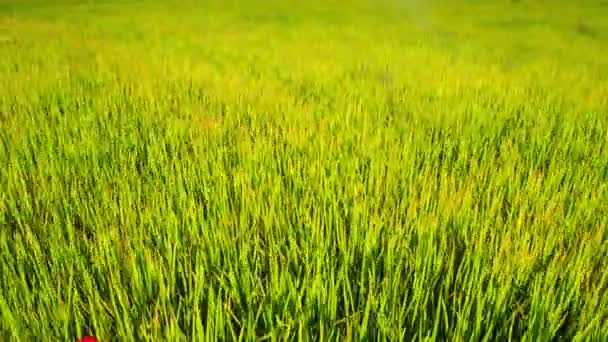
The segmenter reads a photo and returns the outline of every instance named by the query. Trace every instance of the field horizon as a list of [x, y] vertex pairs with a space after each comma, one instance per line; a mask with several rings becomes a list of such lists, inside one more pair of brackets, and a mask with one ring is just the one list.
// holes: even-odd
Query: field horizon
[[535, 1], [345, 0], [141, 1], [0, 1], [0, 340], [70, 341], [89, 334], [103, 341], [304, 340], [608, 341], [608, 3], [604, 1]]

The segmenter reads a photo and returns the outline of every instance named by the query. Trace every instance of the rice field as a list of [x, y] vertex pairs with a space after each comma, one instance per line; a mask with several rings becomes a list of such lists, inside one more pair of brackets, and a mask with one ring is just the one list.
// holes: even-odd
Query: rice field
[[103, 341], [351, 341], [608, 341], [608, 5], [607, 1], [323, 0], [76, 1], [6, 0], [0, 1], [0, 341], [69, 341], [91, 334]]

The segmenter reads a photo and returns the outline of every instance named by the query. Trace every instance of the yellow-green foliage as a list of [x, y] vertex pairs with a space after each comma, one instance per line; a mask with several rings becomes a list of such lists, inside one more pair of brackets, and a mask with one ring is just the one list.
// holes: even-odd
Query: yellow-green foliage
[[257, 338], [303, 340], [506, 340], [547, 341], [555, 339], [608, 340], [608, 62], [608, 6], [605, 1], [425, 1], [421, 0], [207, 1], [164, 2], [138, 1], [10, 1], [0, 3], [0, 340], [71, 340], [88, 332], [106, 340], [253, 340]]

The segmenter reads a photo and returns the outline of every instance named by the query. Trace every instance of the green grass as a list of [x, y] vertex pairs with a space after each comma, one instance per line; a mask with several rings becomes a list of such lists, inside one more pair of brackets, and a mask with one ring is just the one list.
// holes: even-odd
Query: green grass
[[422, 1], [372, 0], [144, 2], [140, 1], [53, 1], [4, 1], [0, 7], [0, 340], [68, 341], [88, 333], [107, 340], [317, 340], [600, 341], [608, 339], [608, 5], [601, 1]]

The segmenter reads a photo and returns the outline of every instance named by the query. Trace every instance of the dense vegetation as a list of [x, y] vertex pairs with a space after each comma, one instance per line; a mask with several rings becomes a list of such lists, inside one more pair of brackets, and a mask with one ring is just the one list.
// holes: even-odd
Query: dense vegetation
[[190, 1], [177, 4], [146, 1], [12, 1], [0, 3], [0, 340], [70, 340], [87, 333], [108, 340], [254, 340], [258, 338], [302, 340], [492, 340], [547, 341], [557, 339], [608, 340], [608, 4], [600, 1], [295, 1]]

